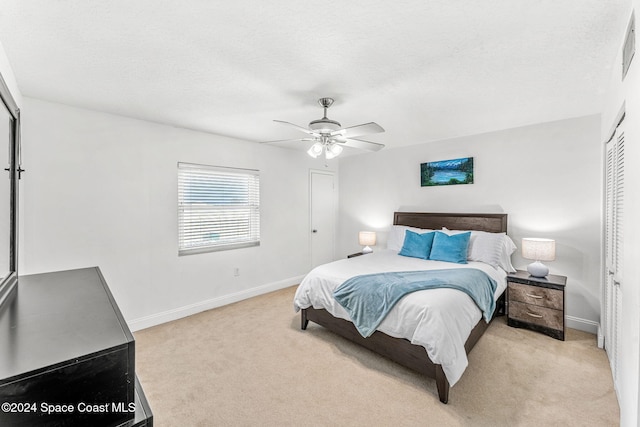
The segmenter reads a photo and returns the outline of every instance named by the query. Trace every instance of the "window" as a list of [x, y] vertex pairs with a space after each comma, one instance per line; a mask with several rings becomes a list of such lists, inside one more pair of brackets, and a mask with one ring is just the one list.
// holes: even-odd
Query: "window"
[[240, 169], [183, 163], [178, 163], [178, 213], [179, 255], [240, 248], [260, 245], [259, 172], [255, 170]]

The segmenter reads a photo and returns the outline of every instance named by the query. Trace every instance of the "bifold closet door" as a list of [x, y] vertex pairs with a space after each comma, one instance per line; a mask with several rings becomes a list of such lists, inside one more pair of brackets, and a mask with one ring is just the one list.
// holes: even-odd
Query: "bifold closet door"
[[619, 381], [618, 369], [619, 351], [619, 331], [621, 324], [621, 308], [623, 289], [622, 283], [623, 257], [624, 191], [624, 162], [625, 158], [624, 147], [625, 138], [624, 133], [623, 120], [617, 128], [615, 133], [606, 145], [605, 166], [605, 249], [606, 261], [604, 299], [604, 312], [602, 318], [604, 322], [605, 342], [605, 348], [610, 362], [615, 388], [618, 389]]

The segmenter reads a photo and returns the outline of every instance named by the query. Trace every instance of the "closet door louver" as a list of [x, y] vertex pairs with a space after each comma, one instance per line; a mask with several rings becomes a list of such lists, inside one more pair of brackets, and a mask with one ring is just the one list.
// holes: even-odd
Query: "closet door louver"
[[607, 144], [605, 162], [605, 244], [606, 266], [605, 288], [603, 294], [604, 302], [603, 306], [604, 310], [603, 316], [605, 336], [605, 346], [610, 362], [615, 386], [618, 390], [619, 379], [618, 375], [619, 341], [619, 332], [621, 315], [623, 256], [624, 193], [624, 165], [625, 155], [624, 144], [625, 140], [623, 127], [621, 122], [612, 138]]

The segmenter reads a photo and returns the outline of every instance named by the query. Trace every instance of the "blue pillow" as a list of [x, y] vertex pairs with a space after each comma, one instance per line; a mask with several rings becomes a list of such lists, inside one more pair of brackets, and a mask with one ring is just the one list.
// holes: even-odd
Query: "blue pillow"
[[449, 235], [436, 230], [429, 258], [430, 260], [434, 260], [465, 264], [467, 263], [467, 252], [471, 233], [467, 232], [453, 235]]
[[404, 242], [399, 254], [399, 255], [424, 259], [428, 259], [429, 257], [434, 237], [434, 232], [432, 232], [421, 234], [408, 230], [406, 230]]

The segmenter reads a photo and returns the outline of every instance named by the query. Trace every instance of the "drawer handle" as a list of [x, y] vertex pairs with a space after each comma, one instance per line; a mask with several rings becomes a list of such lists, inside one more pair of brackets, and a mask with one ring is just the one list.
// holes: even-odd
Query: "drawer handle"
[[529, 297], [537, 299], [542, 299], [543, 297], [544, 296], [540, 296], [531, 294], [525, 292], [525, 294]]
[[537, 318], [541, 318], [544, 316], [536, 314], [535, 313], [527, 312], [527, 316], [528, 315], [531, 317]]

